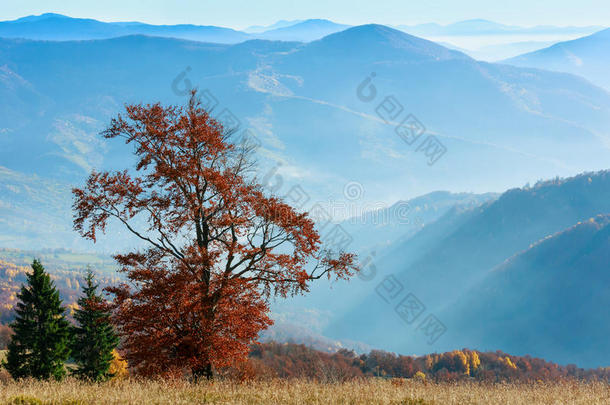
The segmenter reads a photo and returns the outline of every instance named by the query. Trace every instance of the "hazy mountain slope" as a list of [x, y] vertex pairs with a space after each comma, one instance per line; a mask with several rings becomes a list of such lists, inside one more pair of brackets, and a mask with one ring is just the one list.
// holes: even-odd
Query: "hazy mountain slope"
[[245, 32], [223, 27], [186, 24], [170, 25], [155, 25], [136, 22], [104, 22], [92, 19], [74, 18], [58, 14], [48, 13], [37, 16], [30, 16], [11, 21], [0, 21], [0, 37], [7, 38], [17, 38], [60, 41], [106, 39], [132, 35], [146, 35], [190, 40], [203, 42], [229, 44], [234, 44], [257, 38], [272, 40], [308, 42], [345, 29], [350, 26], [322, 19], [316, 19], [288, 21], [281, 21], [268, 27], [251, 27]]
[[[302, 105], [302, 97], [320, 100], [375, 116], [375, 107], [387, 96], [393, 96], [404, 108], [404, 114], [413, 113], [431, 133], [438, 134], [450, 152], [432, 169], [417, 165], [417, 155], [393, 131], [395, 125], [369, 121], [365, 127], [353, 128], [345, 118], [337, 127], [325, 120], [336, 135], [329, 137], [320, 132], [320, 120], [294, 119], [290, 122], [314, 135], [316, 140], [327, 145], [326, 152], [334, 154], [332, 170], [339, 171], [348, 163], [335, 153], [334, 145], [341, 144], [353, 148], [349, 140], [358, 135], [363, 153], [374, 159], [376, 173], [389, 178], [406, 172], [422, 174], [422, 178], [453, 177], [450, 168], [456, 168], [479, 180], [477, 185], [498, 184], [482, 177], [492, 173], [496, 180], [527, 173], [537, 173], [538, 178], [569, 172], [569, 168], [582, 167], [584, 153], [602, 168], [607, 155], [606, 148], [610, 114], [605, 113], [608, 94], [578, 78], [572, 76], [477, 62], [458, 52], [449, 50], [438, 45], [385, 27], [372, 25], [352, 28], [299, 48], [276, 62], [272, 71], [256, 73], [282, 85], [282, 93], [269, 89], [269, 93], [292, 100], [283, 111]], [[357, 98], [357, 88], [372, 72], [376, 74], [373, 82], [379, 97], [368, 105]], [[354, 174], [355, 178], [366, 178], [369, 167], [363, 166]], [[591, 144], [597, 144], [599, 155], [585, 152]], [[417, 176], [400, 177], [404, 184], [416, 181]], [[392, 164], [400, 161], [403, 169], [398, 169]], [[338, 112], [331, 116], [336, 119], [345, 115]], [[311, 150], [303, 146], [294, 152]], [[396, 152], [390, 156], [388, 149]]]
[[610, 91], [610, 78], [608, 74], [610, 67], [610, 28], [595, 33], [586, 37], [558, 43], [547, 48], [515, 57], [504, 61], [506, 63], [517, 66], [530, 67], [577, 74]]
[[153, 25], [136, 22], [126, 23], [108, 23], [90, 19], [73, 18], [57, 14], [49, 13], [38, 16], [31, 16], [12, 21], [0, 21], [0, 37], [9, 38], [21, 38], [41, 40], [80, 40], [103, 39], [138, 34], [168, 37], [218, 43], [239, 43], [251, 38], [248, 34], [227, 28], [212, 26], [184, 25]]
[[[398, 241], [407, 240], [417, 233], [419, 242], [427, 241], [431, 238], [419, 237], [423, 233], [428, 233], [438, 219], [453, 211], [461, 212], [497, 198], [497, 194], [489, 193], [480, 195], [468, 193], [453, 193], [438, 191], [405, 201], [400, 201], [387, 208], [367, 212], [358, 218], [351, 218], [339, 223], [351, 239], [347, 249], [358, 254], [360, 266], [364, 269], [362, 273], [346, 282], [329, 283], [325, 280], [315, 284], [307, 295], [276, 302], [273, 307], [275, 312], [281, 314], [294, 311], [295, 307], [314, 309], [320, 312], [329, 312], [319, 327], [319, 332], [334, 320], [340, 318], [370, 292], [372, 285], [377, 283], [388, 273], [387, 264], [397, 255], [394, 251]], [[423, 242], [417, 249], [426, 248]], [[332, 301], [332, 311], [328, 311]], [[384, 263], [383, 267], [377, 264]]]
[[[112, 225], [108, 232], [113, 238], [101, 238], [95, 246], [89, 241], [85, 240], [73, 230], [72, 196], [71, 191], [72, 185], [65, 181], [34, 175], [26, 175], [0, 166], [0, 248], [6, 247], [29, 250], [52, 249], [71, 249], [85, 251], [91, 251], [95, 248], [99, 252], [113, 253], [122, 246], [129, 246], [135, 240], [120, 227]], [[30, 161], [35, 163], [35, 158]]]
[[[605, 145], [610, 127], [610, 95], [575, 76], [477, 62], [461, 53], [386, 27], [371, 25], [351, 28], [307, 44], [256, 40], [233, 45], [212, 44], [164, 38], [130, 36], [106, 40], [54, 42], [0, 39], [0, 66], [10, 74], [10, 85], [0, 88], [9, 100], [35, 100], [1, 112], [0, 163], [17, 172], [55, 177], [77, 185], [91, 168], [123, 167], [130, 162], [130, 149], [116, 142], [102, 142], [97, 134], [127, 102], [183, 103], [190, 87], [209, 89], [219, 115], [229, 109], [242, 123], [254, 129], [261, 140], [261, 178], [274, 163], [284, 181], [279, 193], [285, 195], [293, 184], [300, 184], [311, 197], [307, 208], [317, 201], [340, 198], [345, 183], [357, 180], [367, 192], [357, 204], [394, 201], [440, 189], [479, 192], [502, 189], [541, 178], [606, 167], [608, 151]], [[410, 112], [424, 125], [426, 133], [409, 146], [394, 129]], [[446, 153], [432, 166], [420, 145], [433, 133], [446, 146]], [[402, 113], [386, 123], [376, 111], [387, 96], [393, 96], [402, 106]], [[377, 97], [368, 103], [357, 94], [371, 90], [361, 83], [373, 72], [377, 73], [372, 82]]]
[[[460, 53], [383, 26], [364, 26], [350, 29], [304, 45], [255, 41], [232, 46], [204, 44], [158, 38], [130, 37], [102, 41], [53, 43], [6, 40], [0, 42], [0, 63], [26, 80], [39, 92], [53, 100], [57, 109], [32, 118], [39, 125], [30, 131], [46, 137], [58, 120], [87, 133], [98, 131], [125, 101], [178, 101], [172, 90], [173, 81], [190, 66], [187, 77], [191, 84], [212, 89], [216, 97], [244, 121], [249, 120], [272, 130], [271, 136], [284, 143], [284, 154], [301, 166], [311, 157], [312, 148], [325, 145], [317, 154], [326, 171], [342, 176], [353, 167], [354, 158], [377, 164], [376, 180], [404, 172], [424, 172], [426, 177], [447, 180], [430, 183], [431, 189], [469, 189], [473, 187], [448, 181], [455, 168], [459, 166], [464, 178], [477, 178], [476, 183], [483, 191], [493, 176], [509, 184], [522, 183], [533, 178], [593, 168], [606, 159], [602, 140], [610, 126], [610, 96], [584, 82], [566, 75], [538, 72], [476, 62]], [[413, 113], [431, 133], [439, 134], [449, 153], [433, 168], [428, 168], [426, 156], [415, 152], [417, 145], [406, 145], [393, 130], [396, 124], [386, 124], [376, 116], [375, 109], [386, 95], [393, 95], [404, 107], [403, 115]], [[356, 88], [372, 71], [378, 73], [374, 82], [379, 94], [376, 101], [366, 104], [356, 97]], [[370, 170], [358, 170], [353, 174], [364, 181], [371, 176]], [[413, 194], [426, 192], [420, 186]], [[73, 115], [87, 118], [77, 122]], [[415, 181], [401, 176], [405, 183]], [[388, 160], [389, 149], [395, 151]], [[37, 139], [33, 147], [42, 145]]]
[[13, 71], [6, 65], [0, 65], [0, 99], [2, 99], [2, 109], [0, 109], [0, 141], [0, 146], [11, 131], [21, 127], [34, 115], [45, 110], [50, 101], [35, 90], [34, 86], [22, 77]]
[[380, 251], [393, 243], [399, 238], [406, 239], [421, 230], [424, 226], [434, 222], [456, 206], [465, 207], [474, 207], [498, 197], [495, 193], [476, 194], [468, 193], [454, 193], [443, 191], [437, 191], [408, 200], [399, 201], [386, 208], [373, 209], [362, 214], [343, 221], [341, 224], [354, 240], [351, 247], [359, 251], [370, 250]]
[[541, 40], [525, 40], [519, 39], [514, 42], [506, 42], [490, 44], [475, 47], [471, 50], [461, 49], [461, 51], [478, 60], [493, 62], [500, 62], [505, 59], [517, 56], [522, 54], [539, 50], [552, 45], [558, 42], [557, 40], [548, 40], [544, 38]]
[[245, 28], [243, 32], [252, 33], [260, 33], [271, 30], [279, 28], [283, 28], [295, 25], [304, 21], [305, 20], [280, 20], [272, 24], [265, 26], [255, 25]]
[[414, 35], [433, 36], [466, 36], [489, 35], [504, 35], [527, 34], [533, 35], [550, 34], [555, 34], [590, 33], [600, 29], [603, 27], [595, 26], [578, 27], [572, 26], [558, 26], [542, 25], [530, 27], [525, 27], [503, 24], [483, 19], [471, 19], [444, 25], [430, 23], [414, 25], [400, 25], [398, 28]]
[[610, 216], [602, 215], [585, 221], [543, 240], [489, 272], [485, 279], [470, 289], [441, 316], [449, 319], [448, 336], [458, 348], [462, 345], [475, 348], [489, 347], [537, 356], [545, 356], [563, 364], [572, 363], [590, 367], [606, 366], [610, 360], [610, 344], [608, 338], [610, 329]]
[[[394, 249], [393, 255], [388, 255], [374, 265], [385, 270], [385, 274], [393, 273], [408, 292], [415, 294], [430, 313], [437, 313], [480, 280], [488, 271], [516, 253], [528, 248], [530, 244], [598, 214], [610, 212], [610, 172], [605, 171], [593, 174], [586, 174], [564, 180], [555, 180], [539, 184], [533, 188], [509, 190], [495, 201], [463, 213], [451, 212], [430, 226], [433, 234], [430, 238], [427, 227], [406, 242], [400, 242]], [[340, 337], [349, 330], [351, 338], [368, 343], [375, 342], [393, 350], [404, 350], [423, 351], [427, 347], [424, 337], [418, 334], [415, 326], [403, 325], [393, 310], [393, 306], [383, 301], [373, 290], [382, 279], [377, 279], [371, 287], [371, 294], [351, 310], [347, 316], [329, 327], [326, 332], [331, 336]], [[432, 349], [455, 348], [450, 338], [439, 340]]]
[[64, 183], [42, 179], [37, 176], [26, 176], [12, 171], [0, 166], [0, 246], [6, 246], [14, 248], [55, 248], [60, 247], [53, 243], [54, 238], [67, 242], [72, 233], [70, 203], [70, 188]]
[[[167, 101], [173, 78], [191, 62], [206, 65], [206, 70], [212, 74], [225, 71], [229, 64], [225, 46], [204, 44], [160, 38], [138, 37], [124, 37], [105, 41], [54, 42], [39, 42], [16, 40], [0, 40], [1, 62], [27, 76], [27, 81], [32, 88], [52, 100], [46, 108], [35, 110], [21, 121], [10, 118], [0, 124], [13, 134], [6, 147], [1, 153], [2, 162], [7, 166], [28, 172], [54, 174], [70, 180], [74, 174], [101, 164], [106, 152], [97, 134], [106, 124], [111, 116], [119, 112], [125, 102], [153, 101], [160, 98]], [[36, 167], [23, 160], [24, 154], [39, 158]], [[211, 55], [225, 54], [215, 61]], [[18, 122], [22, 127], [19, 132], [15, 126]], [[245, 64], [246, 54], [240, 60]], [[150, 71], [149, 66], [156, 66], [155, 70]], [[117, 158], [124, 159], [125, 153]]]
[[307, 42], [319, 39], [333, 33], [344, 30], [350, 27], [350, 25], [338, 24], [328, 20], [320, 19], [311, 19], [302, 21], [286, 26], [270, 29], [260, 33], [257, 36], [264, 39], [272, 40], [297, 41]]
[[498, 61], [551, 46], [556, 43], [575, 39], [602, 30], [604, 26], [557, 26], [543, 25], [527, 27], [501, 24], [481, 19], [473, 19], [446, 25], [441, 25], [432, 23], [409, 26], [405, 25], [396, 26], [401, 30], [410, 34], [420, 36], [439, 43], [450, 44], [449, 48], [458, 48], [469, 55], [478, 60], [491, 61]]

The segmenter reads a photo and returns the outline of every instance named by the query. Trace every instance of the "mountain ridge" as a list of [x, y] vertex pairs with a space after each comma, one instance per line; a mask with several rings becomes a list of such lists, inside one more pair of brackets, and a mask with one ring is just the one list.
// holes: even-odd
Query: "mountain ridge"
[[569, 41], [560, 42], [543, 49], [517, 56], [503, 61], [504, 63], [522, 67], [531, 67], [564, 72], [579, 75], [609, 91], [610, 91], [610, 81], [607, 74], [607, 68], [610, 64], [610, 42], [610, 27], [587, 36]]
[[[459, 344], [449, 337], [431, 347], [435, 350], [453, 350], [470, 341], [468, 332], [461, 327], [462, 323], [453, 319], [450, 309], [463, 295], [477, 299], [476, 286], [493, 269], [510, 263], [511, 258], [517, 257], [570, 228], [579, 221], [584, 222], [597, 215], [610, 213], [610, 169], [598, 172], [581, 174], [567, 179], [557, 179], [541, 182], [533, 187], [508, 190], [497, 199], [462, 212], [452, 210], [405, 241], [399, 240], [375, 265], [377, 269], [386, 269], [378, 275], [377, 284], [391, 274], [423, 302], [427, 310], [441, 317], [454, 332], [464, 331]], [[339, 337], [349, 328], [351, 337], [364, 343], [379, 342], [394, 350], [405, 350], [406, 346], [423, 352], [427, 346], [415, 328], [405, 328], [392, 312], [392, 308], [372, 292], [341, 319], [336, 320], [325, 331], [330, 337]], [[384, 332], [392, 329], [391, 324], [401, 326], [398, 334]], [[487, 341], [485, 348], [498, 347]]]
[[[109, 167], [128, 154], [110, 142], [108, 151], [92, 147], [100, 142], [96, 135], [124, 103], [143, 102], [184, 103], [181, 90], [187, 86], [210, 90], [222, 105], [217, 112], [227, 108], [260, 135], [267, 156], [293, 167], [306, 165], [312, 174], [305, 179], [321, 200], [350, 180], [357, 179], [374, 195], [391, 202], [402, 196], [387, 197], [394, 181], [403, 182], [414, 197], [436, 189], [482, 193], [554, 175], [567, 175], [601, 168], [605, 158], [602, 136], [610, 121], [610, 96], [577, 76], [482, 63], [433, 43], [384, 27], [374, 25], [352, 28], [308, 44], [257, 40], [234, 45], [205, 43], [145, 36], [131, 36], [104, 40], [60, 42], [0, 39], [0, 66], [6, 66], [6, 79], [0, 82], [0, 95], [7, 100], [16, 100], [20, 108], [1, 111], [0, 129], [9, 136], [1, 137], [3, 165], [15, 170], [65, 174], [75, 180], [91, 167]], [[417, 144], [409, 145], [396, 133], [396, 125], [409, 113], [418, 119], [425, 131], [418, 142], [435, 135], [448, 151], [433, 168]], [[402, 105], [402, 114], [392, 122], [384, 122], [379, 104], [391, 95]], [[357, 88], [374, 71], [377, 100], [367, 104], [358, 98]], [[24, 150], [38, 157], [38, 168], [25, 164]], [[449, 181], [455, 169], [462, 173], [458, 182]], [[367, 164], [376, 164], [376, 175], [365, 169]], [[420, 171], [422, 179], [406, 175]], [[498, 169], [492, 177], [490, 168]]]
[[[590, 367], [605, 366], [610, 355], [610, 348], [605, 337], [609, 331], [607, 307], [610, 303], [610, 297], [607, 286], [610, 280], [607, 264], [610, 260], [610, 214], [600, 214], [540, 240], [490, 271], [486, 277], [466, 292], [443, 314], [449, 319], [450, 337], [458, 345], [466, 342], [477, 347], [511, 348], [518, 352], [539, 356], [548, 355], [563, 363], [579, 362]], [[469, 331], [458, 328], [460, 324], [470, 324]], [[510, 338], [506, 335], [505, 330], [512, 330]]]

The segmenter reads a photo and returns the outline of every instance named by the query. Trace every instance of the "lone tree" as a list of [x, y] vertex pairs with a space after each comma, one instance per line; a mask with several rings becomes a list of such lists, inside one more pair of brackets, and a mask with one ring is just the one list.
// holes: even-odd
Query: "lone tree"
[[32, 265], [33, 273], [27, 275], [27, 285], [23, 285], [17, 296], [19, 300], [16, 307], [16, 320], [10, 325], [14, 332], [12, 339], [8, 346], [8, 353], [4, 365], [14, 379], [29, 377], [40, 379], [61, 379], [65, 374], [64, 364], [70, 354], [69, 343], [69, 324], [64, 315], [65, 310], [61, 305], [60, 295], [39, 261], [35, 260]]
[[103, 381], [113, 376], [109, 370], [114, 357], [113, 351], [119, 343], [119, 339], [110, 321], [110, 314], [102, 296], [97, 293], [98, 285], [94, 284], [94, 275], [90, 270], [86, 276], [83, 288], [83, 295], [78, 301], [79, 307], [75, 312], [74, 317], [77, 323], [73, 330], [72, 351], [72, 356], [78, 367], [73, 373], [82, 379], [93, 381]]
[[123, 339], [126, 357], [135, 372], [145, 375], [179, 373], [189, 369], [194, 378], [212, 378], [214, 370], [245, 359], [259, 332], [270, 325], [268, 299], [274, 295], [283, 297], [308, 291], [309, 282], [324, 276], [337, 279], [350, 277], [356, 271], [353, 254], [343, 252], [332, 252], [322, 247], [320, 237], [307, 213], [299, 213], [280, 198], [267, 194], [252, 174], [251, 148], [247, 142], [240, 142], [202, 107], [195, 91], [186, 106], [128, 105], [124, 116], [119, 114], [102, 134], [106, 138], [121, 138], [133, 146], [137, 161], [136, 170], [117, 172], [93, 172], [82, 189], [74, 189], [75, 229], [85, 237], [96, 241], [96, 231], [104, 231], [109, 219], [117, 220], [147, 245], [144, 249], [114, 256], [129, 281], [108, 289], [114, 296], [114, 320]]

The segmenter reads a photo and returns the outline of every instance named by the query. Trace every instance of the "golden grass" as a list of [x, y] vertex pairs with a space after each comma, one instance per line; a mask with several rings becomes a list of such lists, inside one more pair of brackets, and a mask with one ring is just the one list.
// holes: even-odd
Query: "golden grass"
[[205, 382], [198, 384], [183, 382], [142, 381], [127, 380], [98, 384], [87, 384], [71, 379], [62, 382], [14, 381], [0, 383], [0, 403], [7, 404], [190, 404], [194, 403], [233, 404], [405, 404], [409, 405], [442, 404], [610, 404], [610, 385], [606, 383], [580, 383], [576, 382], [523, 384], [496, 384], [492, 385], [466, 382], [451, 384], [424, 383], [410, 380], [391, 381], [373, 379], [341, 383], [319, 383], [300, 380], [279, 380], [260, 382], [237, 383], [228, 381]]

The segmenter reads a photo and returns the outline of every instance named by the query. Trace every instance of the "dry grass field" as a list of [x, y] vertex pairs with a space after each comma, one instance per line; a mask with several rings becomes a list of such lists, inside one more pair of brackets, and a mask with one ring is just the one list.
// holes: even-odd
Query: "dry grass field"
[[491, 385], [475, 383], [441, 384], [404, 380], [394, 381], [373, 379], [335, 384], [293, 380], [278, 380], [263, 382], [238, 383], [226, 381], [205, 382], [200, 384], [192, 384], [184, 382], [116, 381], [98, 385], [82, 383], [72, 379], [60, 383], [29, 381], [0, 383], [0, 400], [2, 404], [198, 404], [206, 403], [217, 404], [423, 404], [610, 404], [610, 385], [603, 383], [583, 383], [571, 382], [544, 384], [497, 384]]

